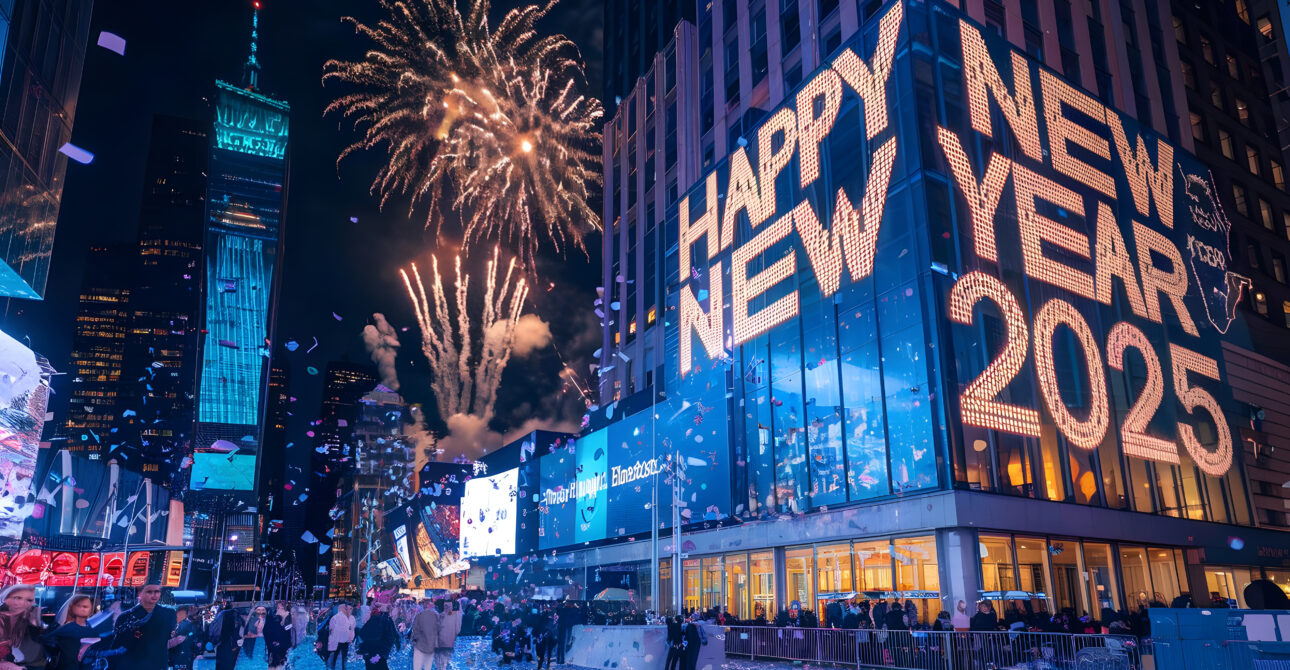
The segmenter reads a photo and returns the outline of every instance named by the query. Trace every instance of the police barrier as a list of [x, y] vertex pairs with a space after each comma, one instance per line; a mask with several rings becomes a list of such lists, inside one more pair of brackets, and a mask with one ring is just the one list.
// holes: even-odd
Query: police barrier
[[862, 668], [892, 668], [902, 670], [977, 670], [1012, 668], [1039, 670], [1076, 667], [1089, 670], [1137, 670], [1143, 667], [1137, 639], [1131, 636], [1017, 632], [955, 632], [823, 629], [731, 626], [725, 628], [725, 648], [727, 655], [856, 666]]

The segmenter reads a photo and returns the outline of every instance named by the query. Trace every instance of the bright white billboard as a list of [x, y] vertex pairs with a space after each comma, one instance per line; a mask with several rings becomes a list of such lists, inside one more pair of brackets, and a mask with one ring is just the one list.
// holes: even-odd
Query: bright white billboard
[[512, 469], [492, 476], [473, 478], [466, 482], [461, 504], [460, 529], [460, 554], [462, 558], [515, 554], [518, 486], [518, 469]]

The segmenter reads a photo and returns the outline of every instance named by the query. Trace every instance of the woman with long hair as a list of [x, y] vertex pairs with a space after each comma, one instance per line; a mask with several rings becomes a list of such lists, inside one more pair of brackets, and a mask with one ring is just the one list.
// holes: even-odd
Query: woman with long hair
[[92, 597], [86, 594], [73, 594], [64, 603], [59, 610], [55, 620], [56, 626], [42, 637], [42, 641], [51, 653], [54, 663], [51, 667], [55, 670], [85, 670], [93, 666], [95, 659], [113, 654], [95, 649], [93, 644], [87, 646], [83, 640], [107, 637], [112, 632], [113, 620], [106, 612], [99, 616], [95, 616], [96, 603]]
[[267, 665], [270, 670], [278, 670], [285, 664], [291, 647], [290, 619], [291, 615], [286, 603], [279, 601], [276, 605], [275, 611], [268, 614], [265, 620], [263, 631], [267, 657]]
[[23, 668], [43, 668], [47, 661], [46, 651], [40, 641], [43, 631], [39, 608], [35, 606], [35, 589], [33, 585], [15, 584], [0, 592], [0, 670], [19, 670]]

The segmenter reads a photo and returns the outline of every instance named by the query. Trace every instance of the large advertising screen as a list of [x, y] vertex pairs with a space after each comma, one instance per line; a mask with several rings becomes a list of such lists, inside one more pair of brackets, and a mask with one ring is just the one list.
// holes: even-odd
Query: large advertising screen
[[492, 476], [472, 478], [465, 482], [461, 503], [460, 532], [460, 554], [462, 558], [509, 555], [516, 553], [518, 489], [519, 469], [512, 469]]
[[723, 394], [714, 391], [704, 402], [666, 401], [651, 409], [622, 418], [601, 429], [567, 442], [539, 460], [540, 491], [536, 495], [539, 507], [539, 550], [649, 533], [653, 516], [654, 486], [658, 485], [658, 518], [661, 526], [672, 526], [672, 485], [669, 462], [674, 458], [681, 460], [680, 488], [682, 523], [720, 520], [730, 515], [730, 473], [727, 416]]

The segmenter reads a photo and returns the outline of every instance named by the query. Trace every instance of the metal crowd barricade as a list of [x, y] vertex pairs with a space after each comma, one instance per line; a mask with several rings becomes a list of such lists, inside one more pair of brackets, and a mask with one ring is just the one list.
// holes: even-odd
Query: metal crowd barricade
[[1084, 670], [1141, 670], [1143, 666], [1137, 639], [1131, 636], [1017, 632], [959, 632], [856, 630], [732, 626], [725, 629], [725, 653], [732, 656], [853, 666], [860, 668], [890, 668], [896, 670], [1055, 670], [1073, 668]]

